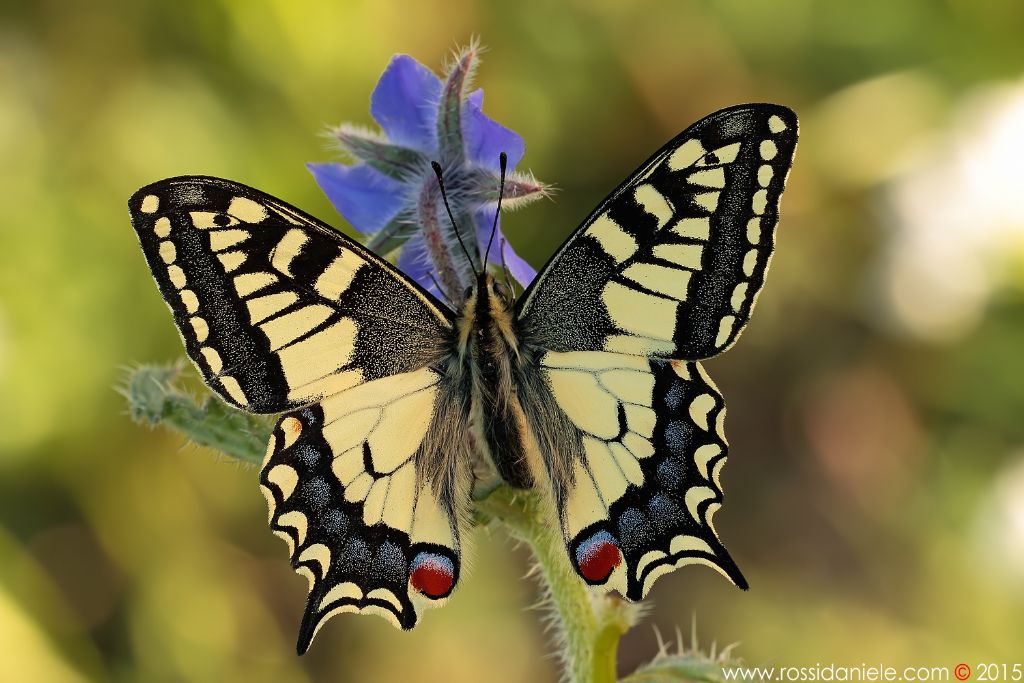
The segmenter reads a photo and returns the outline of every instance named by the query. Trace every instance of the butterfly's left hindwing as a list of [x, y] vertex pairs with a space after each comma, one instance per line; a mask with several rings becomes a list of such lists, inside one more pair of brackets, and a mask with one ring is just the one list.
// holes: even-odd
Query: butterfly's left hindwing
[[[333, 614], [348, 612], [378, 614], [402, 630], [414, 627], [423, 608], [442, 604], [457, 584], [461, 565], [457, 507], [467, 505], [469, 486], [468, 458], [458, 445], [436, 441], [438, 421], [453, 419], [440, 396], [439, 375], [427, 368], [374, 381], [281, 418], [274, 431], [259, 481], [269, 504], [271, 529], [288, 542], [293, 567], [310, 580], [310, 593], [297, 644], [300, 654], [306, 650], [320, 626]], [[422, 461], [449, 457], [451, 470], [462, 474], [437, 486], [420, 470]]]
[[572, 424], [563, 436], [563, 452], [580, 454], [564, 468], [572, 472], [570, 478], [551, 477], [562, 529], [573, 567], [588, 584], [615, 590], [631, 600], [642, 600], [658, 577], [686, 564], [703, 563], [716, 569], [743, 589], [747, 583], [719, 540], [712, 524], [712, 515], [723, 502], [719, 474], [728, 454], [723, 429], [725, 402], [698, 362], [652, 360], [603, 352], [549, 352], [542, 358], [540, 371], [550, 394], [539, 400], [554, 401]]

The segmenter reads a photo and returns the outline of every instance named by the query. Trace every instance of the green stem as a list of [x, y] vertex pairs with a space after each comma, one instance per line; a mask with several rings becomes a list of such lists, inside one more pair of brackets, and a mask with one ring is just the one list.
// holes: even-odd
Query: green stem
[[564, 541], [552, 522], [555, 514], [547, 500], [533, 491], [519, 491], [503, 486], [475, 504], [479, 510], [504, 524], [510, 532], [530, 546], [537, 560], [553, 606], [556, 611], [563, 644], [562, 658], [569, 679], [575, 683], [611, 683], [616, 680], [616, 658], [619, 639], [632, 624], [632, 610], [619, 599], [611, 596], [595, 596], [581, 580], [569, 564]]

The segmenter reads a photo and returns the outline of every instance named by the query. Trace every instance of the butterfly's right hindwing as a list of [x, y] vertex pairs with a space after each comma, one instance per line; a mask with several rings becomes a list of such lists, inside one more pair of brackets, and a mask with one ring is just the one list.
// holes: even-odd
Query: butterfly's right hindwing
[[[724, 436], [725, 402], [698, 362], [652, 360], [604, 352], [549, 352], [543, 357], [539, 371], [548, 389], [533, 400], [554, 402], [571, 423], [556, 437], [558, 450], [545, 459], [564, 538], [573, 567], [588, 584], [616, 590], [627, 599], [640, 600], [647, 594], [657, 577], [689, 563], [711, 566], [745, 589], [746, 581], [718, 538], [711, 518], [724, 499], [718, 476], [726, 460], [727, 446]], [[567, 453], [568, 462], [556, 462]]]
[[[281, 418], [275, 428], [259, 481], [269, 504], [271, 529], [289, 544], [293, 567], [308, 578], [311, 587], [297, 645], [300, 653], [306, 650], [320, 626], [333, 614], [348, 612], [378, 614], [402, 630], [414, 627], [423, 608], [442, 604], [458, 582], [461, 563], [457, 508], [469, 503], [469, 459], [458, 444], [437, 441], [438, 422], [453, 419], [437, 373], [427, 368], [373, 381]], [[423, 462], [436, 462], [439, 457], [455, 477], [440, 482], [422, 472]]]
[[451, 321], [442, 305], [375, 254], [301, 211], [252, 188], [221, 179], [193, 176], [164, 180], [141, 189], [128, 201], [133, 223], [158, 286], [173, 313], [187, 351], [209, 386], [231, 404], [253, 412], [274, 413], [303, 405], [373, 379], [420, 368], [432, 360]]

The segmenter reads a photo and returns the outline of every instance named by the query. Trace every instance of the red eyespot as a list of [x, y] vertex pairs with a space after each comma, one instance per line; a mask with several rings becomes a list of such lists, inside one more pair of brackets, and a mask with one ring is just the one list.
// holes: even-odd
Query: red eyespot
[[578, 554], [578, 564], [580, 573], [591, 583], [602, 583], [609, 577], [612, 572], [622, 561], [622, 556], [618, 547], [610, 541], [599, 538], [587, 546], [585, 550]]
[[423, 553], [414, 561], [410, 581], [414, 589], [432, 599], [439, 599], [445, 597], [451, 592], [454, 582], [454, 573], [450, 561], [446, 558], [431, 554]]

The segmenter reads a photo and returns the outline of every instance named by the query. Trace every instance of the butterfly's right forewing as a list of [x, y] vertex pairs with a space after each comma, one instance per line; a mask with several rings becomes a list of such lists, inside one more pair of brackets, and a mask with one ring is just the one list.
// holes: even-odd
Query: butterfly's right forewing
[[555, 351], [606, 351], [650, 357], [696, 360], [716, 355], [734, 343], [749, 318], [764, 279], [773, 248], [780, 199], [797, 143], [797, 118], [792, 111], [779, 105], [755, 104], [728, 108], [702, 119], [663, 148], [605, 200], [542, 269], [518, 306], [524, 327], [540, 346]]

